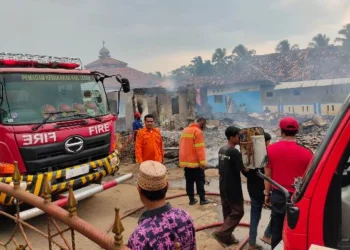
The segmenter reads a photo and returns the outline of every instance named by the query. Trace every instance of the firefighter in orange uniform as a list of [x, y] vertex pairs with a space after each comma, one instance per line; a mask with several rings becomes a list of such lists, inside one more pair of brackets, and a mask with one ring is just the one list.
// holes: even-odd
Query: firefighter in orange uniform
[[147, 160], [151, 160], [159, 162], [163, 162], [164, 151], [163, 146], [162, 136], [160, 131], [158, 128], [154, 128], [154, 118], [150, 113], [144, 117], [145, 127], [139, 130], [138, 129], [135, 146], [135, 151], [137, 163], [141, 164], [143, 162]]
[[205, 196], [204, 183], [205, 185], [205, 175], [204, 171], [207, 163], [206, 160], [205, 143], [203, 134], [202, 130], [204, 129], [206, 124], [206, 120], [202, 117], [197, 119], [196, 123], [192, 123], [184, 129], [181, 135], [179, 146], [179, 155], [180, 167], [184, 168], [185, 173], [186, 185], [186, 191], [190, 201], [189, 204], [192, 205], [196, 204], [198, 200], [194, 198], [194, 183], [196, 183], [197, 192], [200, 198], [200, 204], [203, 205], [210, 203]]

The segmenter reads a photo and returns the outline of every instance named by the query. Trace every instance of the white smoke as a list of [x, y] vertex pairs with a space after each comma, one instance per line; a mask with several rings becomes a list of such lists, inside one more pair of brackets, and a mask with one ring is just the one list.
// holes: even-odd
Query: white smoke
[[176, 81], [170, 78], [167, 78], [165, 79], [160, 82], [160, 86], [170, 91], [173, 90], [175, 90], [176, 89], [178, 85], [177, 85]]

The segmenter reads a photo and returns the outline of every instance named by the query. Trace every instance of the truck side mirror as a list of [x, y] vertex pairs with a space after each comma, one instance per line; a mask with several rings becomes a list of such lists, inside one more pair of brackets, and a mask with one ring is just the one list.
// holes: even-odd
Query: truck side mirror
[[121, 81], [122, 88], [124, 93], [126, 93], [130, 92], [130, 83], [128, 79], [126, 78], [122, 78]]
[[299, 217], [300, 212], [299, 208], [293, 205], [292, 203], [288, 202], [287, 201], [286, 208], [286, 212], [288, 227], [292, 229], [294, 229], [296, 227]]

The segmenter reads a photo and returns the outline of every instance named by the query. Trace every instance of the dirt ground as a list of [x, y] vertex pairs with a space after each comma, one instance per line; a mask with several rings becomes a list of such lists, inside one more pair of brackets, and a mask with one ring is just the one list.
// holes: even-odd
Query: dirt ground
[[[78, 203], [78, 215], [82, 218], [101, 230], [105, 232], [114, 221], [114, 208], [120, 208], [121, 215], [129, 211], [142, 205], [139, 199], [135, 184], [136, 182], [137, 166], [132, 164], [122, 164], [119, 174], [123, 174], [133, 172], [135, 177], [127, 182], [105, 191]], [[190, 213], [194, 221], [196, 227], [222, 221], [221, 205], [217, 196], [210, 196], [209, 198], [214, 203], [204, 206], [197, 205], [189, 206], [187, 197], [183, 197], [170, 200], [172, 206], [182, 208]], [[170, 184], [170, 188], [168, 192], [168, 196], [184, 193], [185, 183], [182, 169], [176, 168], [168, 170]], [[224, 248], [213, 239], [210, 234], [215, 229], [209, 229], [197, 233], [196, 236], [198, 249], [219, 250]], [[125, 229], [123, 236], [125, 244], [134, 229], [137, 225], [137, 221], [143, 210], [129, 217], [125, 218], [122, 222]], [[31, 230], [25, 229], [34, 249], [50, 249], [46, 239]], [[205, 186], [207, 192], [218, 192], [218, 175], [217, 170], [211, 169], [206, 171], [207, 180], [211, 183]], [[259, 228], [258, 241], [266, 250], [271, 248], [259, 240], [263, 233], [265, 228], [269, 221], [270, 211], [264, 208]], [[87, 239], [76, 233], [76, 249], [101, 249]], [[5, 242], [10, 236], [14, 227], [14, 223], [10, 221], [0, 225], [0, 241]], [[47, 233], [46, 216], [42, 216], [26, 221], [30, 224]], [[248, 228], [238, 227], [234, 233], [238, 239], [243, 240], [248, 233]], [[250, 206], [245, 204], [245, 215], [241, 222], [249, 222]], [[249, 198], [244, 181], [243, 182], [245, 199], [249, 201]], [[18, 242], [24, 242], [21, 238], [19, 233], [16, 233]], [[57, 241], [62, 243], [61, 239], [57, 236]], [[225, 249], [234, 249], [236, 247], [232, 246]], [[14, 245], [8, 249], [15, 249]], [[54, 246], [53, 249], [58, 249], [60, 248]], [[69, 240], [69, 233], [67, 237]]]

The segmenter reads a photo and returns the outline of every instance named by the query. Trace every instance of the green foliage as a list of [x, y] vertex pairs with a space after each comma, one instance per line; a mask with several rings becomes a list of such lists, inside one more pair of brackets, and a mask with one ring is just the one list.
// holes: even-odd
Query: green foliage
[[340, 42], [344, 48], [350, 51], [350, 23], [345, 25], [344, 26], [341, 30], [337, 33], [343, 37], [337, 37], [335, 40], [335, 42]]
[[[171, 72], [171, 76], [211, 76], [220, 75], [224, 74], [228, 70], [230, 66], [243, 60], [248, 60], [256, 54], [256, 50], [250, 50], [243, 45], [239, 44], [232, 50], [232, 54], [228, 56], [226, 48], [217, 48], [212, 55], [211, 60], [203, 60], [201, 56], [194, 57], [189, 65], [184, 65], [176, 69]], [[342, 46], [350, 51], [350, 24], [346, 24], [338, 33], [342, 37], [336, 37], [335, 42], [340, 42]], [[330, 38], [325, 35], [320, 33], [313, 37], [311, 42], [309, 43], [309, 47], [314, 48], [324, 48], [330, 46]], [[276, 53], [285, 53], [294, 50], [299, 50], [299, 46], [297, 44], [291, 45], [288, 40], [282, 40], [276, 47]], [[156, 75], [161, 76], [160, 72], [156, 72]]]
[[288, 52], [292, 50], [299, 50], [299, 46], [296, 44], [295, 44], [291, 46], [291, 45], [288, 40], [282, 40], [276, 47], [275, 51], [278, 53], [284, 53]]
[[312, 42], [309, 43], [309, 47], [312, 48], [324, 48], [329, 46], [329, 44], [330, 38], [328, 37], [324, 34], [318, 33], [314, 38], [313, 36]]

